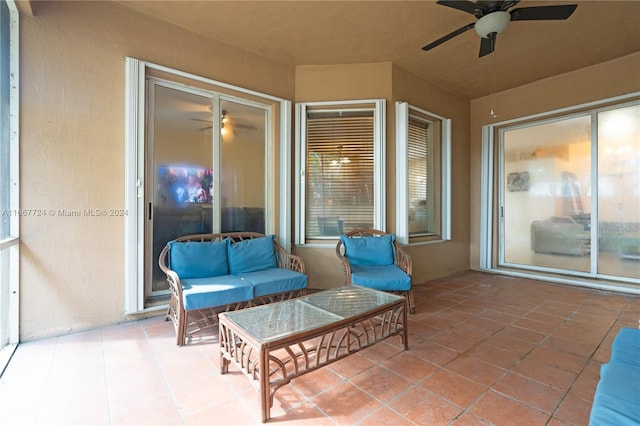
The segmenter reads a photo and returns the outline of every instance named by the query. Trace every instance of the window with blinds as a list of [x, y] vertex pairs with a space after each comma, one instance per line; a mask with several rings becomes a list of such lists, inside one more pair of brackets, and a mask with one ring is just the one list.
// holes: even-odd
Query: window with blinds
[[370, 109], [340, 109], [319, 111], [307, 110], [306, 121], [305, 239], [315, 239], [334, 238], [352, 229], [374, 226], [374, 111]]
[[435, 241], [445, 241], [450, 239], [450, 170], [451, 120], [399, 101], [396, 106], [396, 238], [402, 244], [416, 244]]
[[433, 211], [435, 190], [434, 185], [434, 152], [433, 133], [434, 123], [415, 116], [409, 115], [407, 151], [408, 159], [408, 191], [409, 213], [409, 237], [432, 234], [435, 232]]

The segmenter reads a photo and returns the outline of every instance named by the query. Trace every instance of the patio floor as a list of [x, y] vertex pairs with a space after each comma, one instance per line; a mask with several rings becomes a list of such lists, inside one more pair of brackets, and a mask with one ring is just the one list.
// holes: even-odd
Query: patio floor
[[[600, 365], [609, 359], [611, 341], [621, 327], [637, 327], [640, 316], [640, 297], [475, 272], [468, 272], [414, 286], [417, 312], [409, 317], [409, 351], [402, 351], [399, 337], [392, 338], [338, 362], [297, 379], [277, 391], [269, 423], [299, 425], [450, 425], [587, 425]], [[228, 375], [220, 375], [217, 343], [213, 342], [176, 347], [172, 324], [158, 317], [20, 344], [0, 381], [0, 424], [5, 425], [247, 425], [260, 424], [260, 400], [257, 390], [232, 364]]]

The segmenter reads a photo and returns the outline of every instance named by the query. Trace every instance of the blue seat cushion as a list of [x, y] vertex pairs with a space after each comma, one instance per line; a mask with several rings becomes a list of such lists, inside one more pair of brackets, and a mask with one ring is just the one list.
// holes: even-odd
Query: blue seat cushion
[[640, 424], [640, 367], [617, 363], [610, 363], [601, 365], [601, 378], [597, 386], [590, 416], [589, 426], [600, 426], [604, 425], [619, 426], [628, 426]]
[[395, 265], [377, 266], [367, 266], [351, 265], [352, 277], [352, 283], [379, 290], [407, 291], [411, 289], [411, 277], [401, 269]]
[[222, 276], [181, 280], [183, 288], [183, 300], [185, 311], [221, 306], [231, 303], [247, 301], [253, 299], [253, 287], [251, 283], [240, 277], [227, 275]]
[[222, 241], [210, 242], [180, 242], [172, 241], [168, 243], [169, 249], [169, 265], [172, 270], [177, 273], [181, 280], [193, 278], [200, 278], [218, 276], [223, 276], [229, 274], [227, 258], [227, 251], [228, 239]]
[[229, 269], [230, 273], [235, 275], [242, 273], [257, 271], [273, 268], [277, 268], [278, 264], [274, 248], [274, 235], [270, 235], [265, 237], [248, 239], [228, 244], [228, 255]]
[[[610, 362], [613, 363], [620, 363], [638, 367], [640, 367], [640, 329], [625, 328], [621, 328], [613, 341]], [[639, 382], [637, 391], [640, 393], [640, 384]]]
[[298, 272], [280, 268], [274, 268], [266, 270], [244, 273], [238, 275], [252, 284], [254, 288], [254, 296], [257, 297], [302, 289], [307, 287], [307, 275]]
[[344, 255], [349, 261], [350, 265], [360, 265], [373, 266], [392, 265], [395, 261], [395, 254], [394, 243], [395, 237], [392, 233], [383, 236], [369, 237], [348, 237], [345, 235], [341, 235], [341, 241], [345, 248]]

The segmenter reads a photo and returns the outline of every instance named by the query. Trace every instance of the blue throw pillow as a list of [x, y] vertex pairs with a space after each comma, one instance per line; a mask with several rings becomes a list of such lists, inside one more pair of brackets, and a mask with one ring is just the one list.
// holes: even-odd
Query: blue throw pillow
[[363, 266], [375, 266], [392, 265], [395, 261], [394, 244], [395, 237], [392, 233], [378, 237], [348, 237], [344, 235], [340, 237], [342, 242], [345, 247], [345, 256], [351, 264]]
[[228, 255], [229, 267], [231, 274], [236, 274], [256, 271], [274, 268], [278, 266], [277, 260], [274, 249], [274, 234], [269, 236], [249, 239], [233, 243], [229, 243], [228, 248]]
[[202, 278], [228, 275], [229, 271], [227, 259], [227, 254], [228, 238], [222, 241], [210, 242], [180, 242], [172, 241], [168, 243], [169, 247], [169, 264], [171, 269], [177, 273], [180, 279]]

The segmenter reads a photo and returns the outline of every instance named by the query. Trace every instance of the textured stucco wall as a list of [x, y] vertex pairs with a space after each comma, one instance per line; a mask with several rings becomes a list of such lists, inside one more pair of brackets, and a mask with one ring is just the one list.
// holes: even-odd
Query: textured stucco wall
[[33, 17], [21, 16], [21, 153], [21, 208], [56, 212], [45, 217], [25, 217], [21, 218], [20, 334], [23, 341], [124, 321], [124, 221], [122, 217], [63, 217], [57, 210], [122, 209], [124, 202], [124, 85], [125, 57], [129, 56], [288, 99], [293, 99], [295, 70], [291, 67], [147, 17], [116, 2], [39, 2]]
[[[469, 259], [466, 253], [469, 242], [469, 175], [469, 129], [470, 113], [468, 100], [441, 89], [396, 66], [393, 72], [393, 107], [396, 101], [402, 101], [452, 120], [451, 143], [451, 240], [446, 242], [411, 246], [406, 249], [413, 259], [413, 283], [419, 283], [469, 269]], [[394, 219], [390, 224], [395, 229], [395, 196], [387, 199], [389, 217]], [[391, 119], [387, 135], [392, 142], [395, 138], [395, 121]], [[393, 168], [390, 176], [395, 176], [395, 143], [391, 142], [393, 157], [387, 148], [389, 159], [393, 158]], [[395, 194], [395, 179], [392, 186], [387, 185], [387, 194]], [[394, 117], [396, 109], [392, 108], [392, 112]]]

